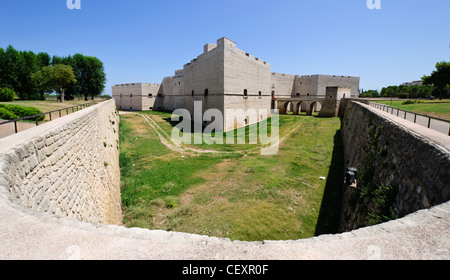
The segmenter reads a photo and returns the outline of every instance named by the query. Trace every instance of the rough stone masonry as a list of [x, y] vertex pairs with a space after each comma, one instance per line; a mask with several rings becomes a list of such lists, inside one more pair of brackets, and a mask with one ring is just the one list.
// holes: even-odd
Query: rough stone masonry
[[109, 100], [48, 123], [27, 130], [12, 136], [0, 139], [0, 188], [4, 188], [10, 193], [9, 197], [13, 202], [39, 212], [47, 212], [60, 217], [71, 217], [89, 222], [101, 222], [109, 224], [121, 224], [122, 218], [120, 191], [120, 182], [118, 130], [119, 117], [115, 109], [114, 100]]

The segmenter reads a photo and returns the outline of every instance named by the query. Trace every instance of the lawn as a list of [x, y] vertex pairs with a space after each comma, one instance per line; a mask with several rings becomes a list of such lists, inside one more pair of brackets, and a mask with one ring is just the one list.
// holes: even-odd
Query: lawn
[[396, 100], [392, 101], [384, 100], [382, 101], [374, 101], [374, 102], [388, 105], [394, 108], [398, 108], [402, 110], [409, 111], [422, 114], [444, 119], [450, 120], [450, 100], [416, 100], [421, 102], [413, 104], [401, 105], [406, 100]]
[[[4, 102], [0, 102], [0, 104], [11, 104], [23, 106], [28, 107], [32, 107], [36, 108], [40, 110], [44, 113], [47, 112], [66, 108], [74, 106], [91, 102], [91, 100], [87, 101], [81, 100], [75, 99], [77, 100], [66, 101], [63, 103], [59, 102], [55, 99], [51, 99], [47, 100], [26, 100], [22, 101]], [[56, 113], [51, 116], [54, 117], [58, 117], [60, 116]], [[66, 111], [62, 111], [62, 115], [66, 115]], [[100, 101], [104, 99], [96, 99], [93, 101]], [[50, 120], [47, 114], [46, 116], [46, 120]], [[71, 111], [68, 112], [71, 113]]]
[[[193, 145], [191, 147], [218, 151], [218, 153], [197, 153], [183, 154], [172, 151], [162, 144], [155, 132], [140, 115], [121, 115], [120, 130], [120, 156], [122, 201], [124, 213], [124, 224], [129, 227], [138, 227], [176, 231], [230, 238], [234, 240], [279, 240], [309, 238], [319, 233], [328, 233], [336, 230], [340, 204], [340, 192], [342, 185], [342, 147], [339, 134], [340, 122], [339, 118], [321, 118], [304, 116], [280, 115], [280, 137], [289, 136], [281, 144], [278, 154], [270, 156], [261, 156], [259, 152], [261, 144], [227, 145]], [[170, 135], [173, 126], [170, 122], [170, 114], [159, 112], [144, 112], [158, 124], [161, 129]], [[326, 180], [318, 179], [326, 176]]]

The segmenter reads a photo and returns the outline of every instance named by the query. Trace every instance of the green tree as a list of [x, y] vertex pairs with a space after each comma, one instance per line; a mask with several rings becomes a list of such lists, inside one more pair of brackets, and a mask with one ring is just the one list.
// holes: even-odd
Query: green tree
[[0, 101], [13, 101], [15, 96], [15, 92], [11, 89], [5, 88], [0, 88]]
[[4, 59], [3, 57], [3, 62], [1, 66], [2, 70], [0, 71], [2, 74], [2, 84], [1, 86], [13, 89], [17, 92], [20, 98], [23, 98], [17, 90], [20, 87], [18, 83], [18, 78], [20, 59], [20, 55], [18, 51], [14, 49], [10, 44], [3, 53]]
[[93, 101], [95, 96], [99, 96], [103, 91], [105, 87], [106, 79], [106, 74], [104, 73], [104, 69], [103, 64], [98, 58], [90, 56], [86, 56], [85, 59], [86, 66], [85, 71], [83, 74], [84, 81], [83, 86], [83, 92], [85, 96], [85, 100], [87, 101], [89, 95]]
[[437, 89], [439, 91], [439, 95], [440, 95], [439, 99], [442, 100], [443, 96], [450, 84], [450, 62], [449, 62], [441, 61], [443, 62], [438, 62], [436, 65], [436, 70], [432, 72], [429, 76], [426, 76], [426, 75], [422, 77], [423, 83], [427, 85], [434, 85]]
[[[46, 85], [46, 82], [31, 78], [32, 74], [42, 70], [42, 68], [50, 65], [54, 66], [63, 64], [71, 66], [77, 83], [67, 83], [63, 89], [65, 100], [72, 99], [76, 96], [84, 96], [86, 101], [89, 96], [93, 98], [101, 94], [105, 87], [106, 79], [103, 64], [98, 58], [79, 54], [72, 56], [63, 57], [55, 56], [51, 57], [46, 53], [40, 53], [36, 54], [30, 51], [18, 51], [10, 45], [6, 50], [0, 47], [0, 87], [13, 89], [22, 100], [33, 99], [45, 99], [45, 92], [49, 90]], [[56, 91], [62, 91], [59, 87]]]
[[72, 84], [76, 82], [72, 67], [68, 65], [57, 64], [50, 66], [45, 66], [39, 71], [31, 75], [33, 80], [38, 85], [39, 89], [45, 92], [49, 92], [56, 91], [60, 93], [60, 98], [61, 102], [64, 102], [64, 97], [65, 89]]

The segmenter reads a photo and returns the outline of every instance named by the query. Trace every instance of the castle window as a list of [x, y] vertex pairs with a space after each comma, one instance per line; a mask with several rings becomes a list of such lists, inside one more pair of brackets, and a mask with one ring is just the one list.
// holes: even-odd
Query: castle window
[[130, 97], [133, 97], [133, 94], [130, 94]]
[[205, 89], [204, 94], [204, 96], [208, 96], [208, 89]]
[[247, 89], [244, 89], [244, 96], [248, 96], [248, 92]]
[[148, 97], [151, 98], [152, 96], [151, 92], [149, 95], [148, 93]]
[[194, 90], [192, 90], [191, 95], [192, 96], [194, 96]]
[[300, 93], [296, 93], [296, 96], [300, 96]]
[[262, 97], [262, 92], [260, 90], [258, 93], [259, 99], [263, 98]]
[[120, 94], [120, 97], [122, 97], [122, 94]]

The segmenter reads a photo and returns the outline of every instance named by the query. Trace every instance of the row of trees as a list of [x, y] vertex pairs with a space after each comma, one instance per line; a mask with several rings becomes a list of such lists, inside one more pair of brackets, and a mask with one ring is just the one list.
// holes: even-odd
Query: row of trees
[[437, 88], [433, 86], [420, 85], [416, 85], [410, 86], [401, 85], [399, 86], [390, 86], [382, 88], [381, 93], [376, 90], [371, 90], [363, 91], [360, 95], [360, 97], [398, 97], [403, 98], [401, 97], [416, 98], [425, 98], [433, 95], [437, 92]]
[[84, 96], [86, 101], [89, 97], [93, 98], [101, 94], [105, 87], [106, 77], [103, 64], [98, 58], [90, 56], [85, 56], [81, 54], [76, 54], [72, 56], [62, 57], [55, 56], [51, 57], [48, 53], [43, 52], [36, 54], [31, 51], [19, 51], [10, 46], [5, 49], [0, 48], [0, 88], [8, 88], [14, 90], [18, 97], [22, 100], [38, 99], [45, 100], [45, 93], [58, 92], [61, 96], [61, 101], [73, 99], [76, 96]]
[[450, 98], [450, 62], [438, 62], [436, 65], [436, 70], [432, 72], [429, 76], [422, 76], [423, 85], [419, 85], [407, 86], [403, 85], [397, 86], [390, 86], [382, 88], [381, 93], [376, 90], [371, 90], [363, 91], [360, 95], [360, 97], [398, 97], [421, 98], [425, 98], [431, 96], [437, 96], [441, 99], [445, 97]]

